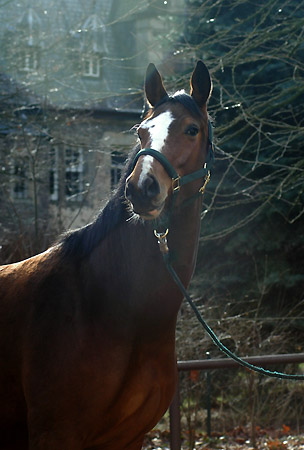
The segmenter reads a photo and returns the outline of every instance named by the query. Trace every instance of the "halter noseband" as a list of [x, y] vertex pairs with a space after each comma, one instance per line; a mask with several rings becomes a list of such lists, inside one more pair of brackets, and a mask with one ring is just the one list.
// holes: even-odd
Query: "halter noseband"
[[203, 186], [200, 188], [199, 192], [203, 194], [206, 186], [210, 179], [210, 170], [212, 165], [214, 161], [213, 138], [213, 134], [212, 125], [208, 119], [208, 138], [207, 157], [205, 162], [204, 167], [192, 173], [185, 175], [181, 177], [176, 171], [175, 169], [165, 156], [157, 150], [150, 148], [145, 148], [139, 151], [135, 156], [132, 167], [133, 171], [138, 160], [141, 156], [148, 155], [153, 157], [159, 162], [160, 162], [172, 180], [172, 189], [173, 195], [177, 194], [182, 186], [198, 179], [205, 177]]

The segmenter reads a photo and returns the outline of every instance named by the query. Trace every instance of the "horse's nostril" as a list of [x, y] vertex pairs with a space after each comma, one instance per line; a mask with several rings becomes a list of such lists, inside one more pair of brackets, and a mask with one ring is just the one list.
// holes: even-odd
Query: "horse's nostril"
[[145, 197], [151, 199], [157, 196], [160, 192], [160, 187], [158, 182], [153, 175], [147, 175], [143, 182], [142, 189], [143, 193]]
[[125, 187], [125, 195], [126, 199], [132, 203], [134, 207], [143, 207], [143, 205], [152, 200], [160, 193], [160, 187], [158, 182], [153, 175], [147, 175], [139, 186], [135, 183], [132, 182], [132, 180], [128, 180]]

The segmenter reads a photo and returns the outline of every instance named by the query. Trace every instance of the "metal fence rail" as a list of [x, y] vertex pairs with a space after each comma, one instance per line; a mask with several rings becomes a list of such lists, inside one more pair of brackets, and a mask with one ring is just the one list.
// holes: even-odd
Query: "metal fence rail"
[[[196, 360], [184, 361], [178, 361], [177, 363], [178, 371], [205, 370], [240, 368], [239, 364], [235, 361], [229, 358], [219, 358], [217, 359]], [[181, 450], [181, 437], [180, 414], [180, 397], [179, 386], [177, 386], [176, 394], [170, 407], [170, 446], [171, 450]], [[245, 361], [255, 365], [263, 367], [268, 365], [298, 363], [304, 363], [304, 353], [297, 354], [275, 355], [266, 355], [254, 357], [243, 357]]]

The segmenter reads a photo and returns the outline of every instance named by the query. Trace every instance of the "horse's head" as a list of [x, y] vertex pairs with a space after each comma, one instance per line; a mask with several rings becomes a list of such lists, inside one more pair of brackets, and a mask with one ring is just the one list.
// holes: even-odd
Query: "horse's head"
[[196, 66], [190, 81], [191, 91], [189, 95], [181, 91], [169, 97], [165, 89], [160, 74], [152, 63], [148, 66], [145, 83], [145, 93], [151, 108], [146, 116], [137, 129], [142, 149], [135, 159], [132, 171], [126, 182], [125, 194], [134, 212], [144, 219], [155, 219], [160, 215], [173, 191], [179, 188], [181, 192], [180, 198], [186, 197], [200, 188], [203, 179], [195, 179], [180, 188], [179, 181], [172, 182], [174, 172], [182, 180], [184, 176], [197, 171], [204, 166], [207, 157], [208, 147], [208, 126], [207, 103], [211, 90], [211, 82], [208, 70], [203, 62], [199, 61]]

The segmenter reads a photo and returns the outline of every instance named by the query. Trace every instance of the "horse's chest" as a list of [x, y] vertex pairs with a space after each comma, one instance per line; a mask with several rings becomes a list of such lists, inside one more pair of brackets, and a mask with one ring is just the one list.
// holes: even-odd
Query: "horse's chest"
[[115, 449], [117, 435], [127, 443], [137, 438], [142, 436], [152, 428], [160, 419], [170, 404], [175, 389], [176, 373], [174, 358], [170, 358], [171, 361], [164, 361], [163, 364], [148, 359], [145, 361], [138, 361], [138, 364], [129, 367], [124, 376], [117, 385], [115, 389], [116, 393], [104, 412], [104, 420], [100, 422], [107, 425], [98, 430], [94, 446], [96, 444]]
[[167, 371], [158, 364], [148, 362], [142, 367], [134, 368], [134, 372], [128, 383], [127, 379], [120, 401], [121, 413], [122, 418], [138, 414], [142, 415], [142, 409], [148, 409], [149, 413], [149, 417], [153, 417], [153, 413], [156, 415], [165, 411], [163, 411], [171, 397], [175, 384], [174, 367], [167, 367]]

